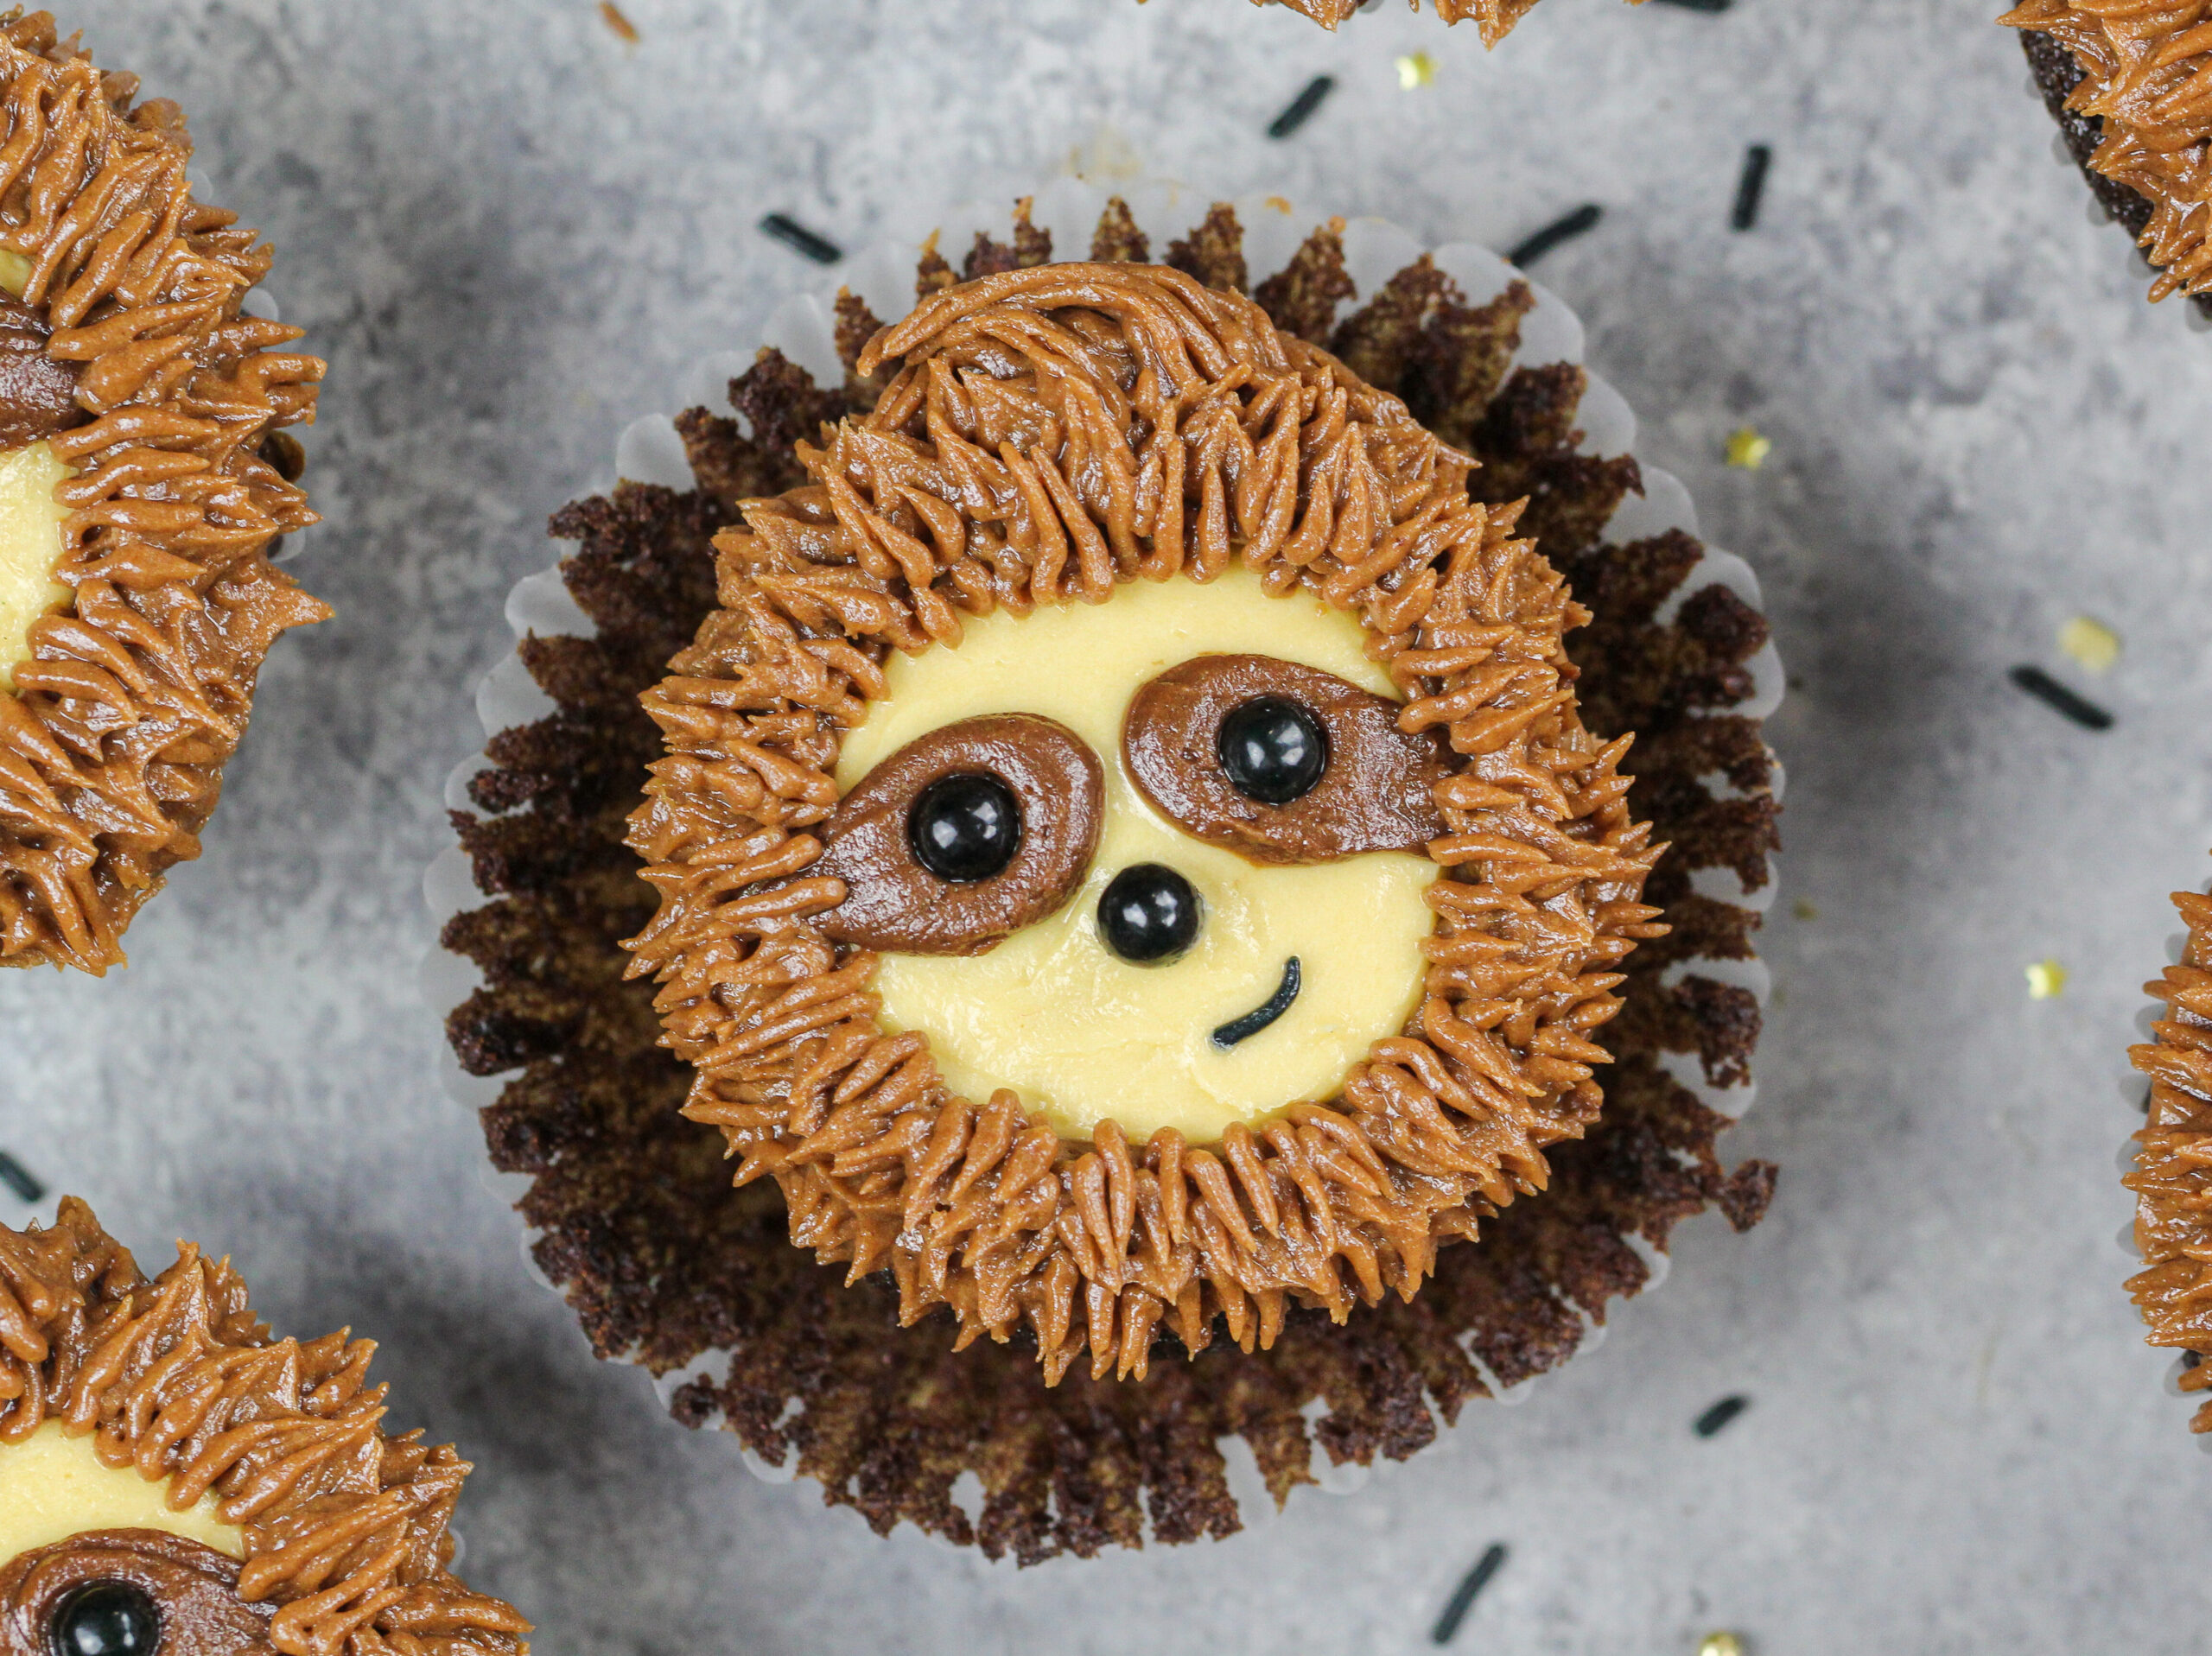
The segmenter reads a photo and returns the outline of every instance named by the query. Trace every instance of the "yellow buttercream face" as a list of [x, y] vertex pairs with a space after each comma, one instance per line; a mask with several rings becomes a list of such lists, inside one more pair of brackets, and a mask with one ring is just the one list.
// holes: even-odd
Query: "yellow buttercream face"
[[[1387, 850], [1304, 866], [1263, 866], [1192, 838], [1156, 811], [1131, 781], [1122, 759], [1122, 720], [1136, 692], [1160, 673], [1200, 656], [1257, 654], [1319, 669], [1378, 695], [1399, 699], [1387, 675], [1364, 655], [1365, 632], [1357, 619], [1303, 593], [1272, 597], [1241, 568], [1207, 585], [1185, 579], [1122, 584], [1103, 605], [1065, 604], [963, 621], [963, 641], [887, 663], [886, 691], [842, 745], [836, 777], [842, 794], [911, 741], [958, 720], [990, 714], [1038, 714], [1067, 726], [1097, 755], [1106, 776], [1103, 827], [1084, 880], [1059, 909], [978, 956], [883, 955], [874, 980], [887, 1028], [925, 1031], [948, 1084], [973, 1100], [1010, 1087], [1031, 1114], [1080, 1139], [1109, 1117], [1137, 1141], [1172, 1126], [1194, 1144], [1216, 1142], [1230, 1122], [1259, 1123], [1295, 1102], [1331, 1098], [1374, 1041], [1398, 1032], [1418, 1003], [1433, 917], [1424, 900], [1437, 868], [1423, 855]], [[1098, 900], [1117, 872], [1147, 863], [1178, 871], [1198, 893], [1202, 922], [1190, 950], [1165, 964], [1133, 965], [1108, 949], [1098, 933]], [[1296, 959], [1300, 987], [1288, 1010], [1257, 1033], [1224, 1047], [1212, 1032], [1269, 1002]]]
[[20, 1443], [0, 1442], [0, 1563], [87, 1532], [122, 1529], [155, 1530], [173, 1533], [242, 1559], [245, 1553], [240, 1528], [222, 1520], [212, 1494], [180, 1512], [168, 1506], [168, 1481], [143, 1479], [134, 1467], [110, 1468], [99, 1460], [91, 1435], [68, 1436], [58, 1422], [47, 1421]]
[[0, 454], [0, 691], [13, 692], [15, 667], [29, 657], [29, 630], [41, 616], [67, 608], [73, 598], [71, 588], [52, 578], [62, 549], [61, 527], [68, 512], [54, 494], [58, 485], [73, 473], [42, 441]]

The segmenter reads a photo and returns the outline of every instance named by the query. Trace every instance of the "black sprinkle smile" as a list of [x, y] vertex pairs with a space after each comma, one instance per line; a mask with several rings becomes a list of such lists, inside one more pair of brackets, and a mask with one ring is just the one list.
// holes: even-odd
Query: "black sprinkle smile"
[[1269, 1026], [1287, 1012], [1301, 989], [1301, 970], [1298, 957], [1290, 957], [1286, 962], [1280, 985], [1273, 995], [1261, 1006], [1213, 1030], [1211, 1039], [1214, 1045], [1224, 1050]]

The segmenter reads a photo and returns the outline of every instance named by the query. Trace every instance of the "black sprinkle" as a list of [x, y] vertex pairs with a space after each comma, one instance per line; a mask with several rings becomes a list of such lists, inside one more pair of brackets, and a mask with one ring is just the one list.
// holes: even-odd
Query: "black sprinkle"
[[1769, 145], [1752, 144], [1747, 149], [1731, 218], [1732, 229], [1738, 232], [1752, 230], [1758, 220], [1765, 181], [1773, 154]]
[[45, 1194], [46, 1187], [10, 1155], [0, 1151], [0, 1183], [4, 1183], [22, 1202], [32, 1202], [39, 1201]]
[[774, 213], [765, 216], [758, 225], [761, 232], [787, 245], [810, 259], [823, 264], [836, 263], [843, 257], [842, 250], [834, 243], [783, 213]]
[[1707, 1438], [1713, 1437], [1750, 1407], [1750, 1399], [1741, 1395], [1731, 1395], [1717, 1401], [1697, 1417], [1693, 1430], [1699, 1437]]
[[1682, 9], [1709, 14], [1718, 14], [1730, 10], [1735, 0], [1664, 0], [1665, 3], [1672, 4]]
[[1529, 237], [1506, 255], [1510, 264], [1525, 269], [1558, 246], [1593, 229], [1604, 215], [1602, 206], [1593, 203], [1583, 206]]
[[1274, 119], [1266, 130], [1269, 138], [1280, 140], [1287, 137], [1305, 124], [1335, 87], [1336, 83], [1332, 76], [1323, 74], [1314, 78]]
[[1225, 1050], [1268, 1027], [1286, 1012], [1296, 999], [1301, 989], [1301, 966], [1297, 956], [1287, 958], [1277, 990], [1262, 1006], [1215, 1029], [1211, 1038], [1216, 1047]]
[[2036, 666], [2024, 664], [2012, 667], [2008, 676], [2012, 682], [2078, 726], [2094, 731], [2107, 730], [2115, 723], [2112, 713], [2077, 695]]
[[1493, 1543], [1456, 1587], [1431, 1632], [1432, 1643], [1444, 1646], [1454, 1637], [1476, 1598], [1503, 1566], [1508, 1556], [1508, 1549], [1503, 1543]]

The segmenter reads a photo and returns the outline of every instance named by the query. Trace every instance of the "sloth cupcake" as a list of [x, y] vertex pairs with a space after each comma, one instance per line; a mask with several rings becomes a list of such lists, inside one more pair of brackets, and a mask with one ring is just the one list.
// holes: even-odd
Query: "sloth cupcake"
[[1577, 717], [1563, 635], [1582, 615], [1516, 525], [1526, 503], [1491, 508], [1469, 494], [1472, 461], [1252, 303], [1165, 266], [1051, 263], [950, 287], [867, 345], [855, 372], [888, 379], [874, 409], [797, 450], [810, 479], [716, 536], [719, 606], [645, 703], [669, 742], [631, 834], [663, 906], [632, 946], [676, 1051], [700, 1072], [685, 1114], [723, 1129], [745, 1181], [775, 1177], [798, 1242], [861, 1276], [891, 1270], [906, 1323], [949, 1305], [963, 1340], [1032, 1336], [1050, 1380], [1088, 1348], [1092, 1374], [1142, 1375], [1161, 1324], [1196, 1352], [1220, 1320], [1243, 1349], [1271, 1345], [1292, 1303], [1329, 1312], [1418, 1291], [1438, 1250], [1547, 1178], [1543, 1150], [1597, 1119], [1596, 1031], [1618, 1009], [1617, 966], [1656, 926], [1638, 897], [1656, 853], [1625, 809], [1624, 738], [1601, 744]]
[[[1538, 0], [1433, 0], [1434, 10], [1448, 25], [1467, 21], [1475, 21], [1484, 47], [1496, 47], [1535, 5]], [[1253, 0], [1255, 4], [1281, 3], [1332, 30], [1358, 11], [1365, 0]], [[1414, 10], [1421, 9], [1421, 0], [1409, 0]], [[1629, 3], [1640, 4], [1643, 0], [1629, 0]]]
[[2068, 149], [2099, 201], [2133, 237], [2158, 275], [2148, 295], [2154, 302], [2177, 292], [2191, 297], [2208, 318], [2212, 315], [2212, 12], [2199, 0], [2120, 6], [2063, 0], [2025, 0], [1998, 21], [2018, 29], [2031, 71]]
[[241, 309], [272, 257], [229, 213], [195, 203], [185, 173], [193, 150], [180, 111], [165, 99], [135, 102], [137, 77], [101, 72], [41, 12], [0, 20], [0, 964], [70, 966], [97, 974], [122, 962], [121, 934], [170, 867], [199, 853], [197, 834], [215, 807], [222, 766], [245, 733], [257, 667], [277, 633], [328, 613], [267, 562], [277, 537], [315, 522], [298, 486], [302, 451], [283, 428], [311, 419], [321, 362], [285, 349], [301, 333]]
[[[1583, 370], [1539, 354], [1536, 295], [1518, 279], [1478, 304], [1427, 257], [1356, 295], [1340, 225], [1321, 226], [1281, 270], [1250, 269], [1237, 213], [1218, 204], [1161, 255], [1210, 296], [1153, 270], [1062, 274], [1123, 310], [1046, 306], [1020, 280], [978, 309], [974, 282], [1049, 263], [1054, 238], [1027, 215], [950, 261], [931, 243], [912, 273], [922, 312], [889, 335], [850, 293], [836, 306], [842, 384], [825, 387], [772, 350], [729, 387], [737, 420], [696, 409], [677, 418], [690, 487], [630, 483], [557, 514], [564, 585], [593, 634], [524, 637], [518, 656], [556, 711], [494, 735], [455, 822], [486, 904], [448, 919], [442, 941], [485, 975], [447, 1024], [463, 1069], [506, 1079], [481, 1115], [493, 1164], [531, 1181], [519, 1209], [596, 1350], [661, 1374], [677, 1420], [729, 1430], [760, 1462], [818, 1479], [824, 1500], [1023, 1561], [1233, 1533], [1243, 1520], [1220, 1444], [1241, 1438], [1276, 1502], [1325, 1466], [1415, 1454], [1466, 1405], [1558, 1365], [1654, 1273], [1674, 1223], [1711, 1207], [1747, 1228], [1766, 1208], [1775, 1170], [1719, 1163], [1719, 1114], [1681, 1077], [1729, 1090], [1747, 1081], [1760, 1015], [1752, 990], [1711, 961], [1750, 962], [1777, 811], [1755, 702], [1766, 625], [1683, 530], [1626, 531], [1637, 462], [1582, 450]], [[1302, 565], [1236, 526], [1277, 479], [1319, 466], [1332, 504], [1365, 490], [1371, 536], [1411, 510], [1435, 603], [1497, 606], [1491, 684], [1452, 717], [1501, 697], [1496, 747], [1401, 718], [1454, 669], [1373, 598], [1327, 599], [1351, 519], [1290, 512]], [[1165, 486], [1096, 517], [1084, 506], [1170, 412], [1212, 423], [1187, 467], [1183, 563], [1145, 567]], [[1499, 1042], [1552, 1031], [1543, 1091], [1481, 1134], [1427, 1075], [1458, 1080], [1463, 1025]], [[623, 940], [642, 936], [677, 1025], [706, 1032], [788, 995], [786, 1037], [697, 1071], [663, 1047], [652, 977], [624, 978]], [[982, 485], [1012, 463], [956, 423], [990, 409], [1069, 549], [1043, 581]], [[1082, 1062], [1087, 1030], [1022, 965], [1086, 993], [1114, 987], [1130, 1081]], [[1089, 238], [1091, 262], [1148, 265], [1154, 243], [1118, 199]], [[958, 643], [885, 593], [940, 562]], [[1027, 460], [1055, 397], [1090, 460], [1046, 477]], [[1431, 847], [1491, 832], [1491, 917], [1458, 901], [1474, 871]], [[957, 439], [991, 460], [953, 515], [940, 485]], [[623, 841], [669, 833], [663, 911]], [[771, 713], [796, 683], [795, 716], [701, 748], [710, 727]], [[1507, 968], [1511, 925], [1557, 926], [1535, 962]], [[1310, 394], [1341, 407], [1290, 471]], [[1134, 913], [1103, 899], [1128, 868], [1145, 870]], [[872, 538], [861, 562], [834, 562], [847, 520]], [[776, 776], [720, 771], [747, 743]], [[1632, 730], [1638, 781], [1607, 775], [1619, 751]], [[1279, 426], [1243, 414], [1272, 382]], [[1021, 1227], [1050, 1183], [1051, 1231]], [[1169, 372], [1123, 378], [1159, 344]], [[969, 1016], [1007, 984], [1010, 1017]]]
[[373, 1344], [339, 1332], [312, 1342], [276, 1340], [250, 1313], [245, 1285], [229, 1266], [181, 1244], [177, 1261], [149, 1282], [81, 1201], [65, 1197], [52, 1228], [0, 1229], [0, 1656], [323, 1656], [338, 1651], [412, 1653], [419, 1656], [524, 1656], [529, 1624], [505, 1602], [471, 1592], [447, 1570], [454, 1545], [447, 1528], [469, 1468], [448, 1448], [385, 1433], [385, 1388], [365, 1381]]

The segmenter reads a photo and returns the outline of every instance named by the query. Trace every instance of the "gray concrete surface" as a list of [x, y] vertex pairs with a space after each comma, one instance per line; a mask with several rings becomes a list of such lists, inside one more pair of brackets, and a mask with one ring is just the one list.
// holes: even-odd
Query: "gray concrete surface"
[[[625, 47], [585, 0], [103, 0], [82, 17], [94, 47], [190, 108], [206, 184], [280, 245], [276, 294], [332, 365], [310, 473], [327, 517], [296, 566], [340, 617], [280, 646], [206, 851], [132, 932], [130, 968], [109, 979], [0, 977], [0, 1143], [156, 1256], [180, 1234], [234, 1253], [280, 1326], [374, 1332], [401, 1418], [458, 1441], [480, 1465], [462, 1511], [472, 1577], [535, 1615], [545, 1653], [1412, 1650], [1484, 1546], [1512, 1551], [1455, 1640], [1462, 1651], [1687, 1653], [1707, 1628], [1738, 1627], [1758, 1653], [2181, 1651], [2206, 1620], [2203, 1521], [2212, 1482], [2120, 1291], [2120, 1055], [2173, 922], [2164, 893], [2208, 872], [2212, 347], [2173, 305], [2151, 310], [2120, 233], [2090, 225], [1991, 0], [1742, 0], [1726, 15], [1549, 0], [1500, 52], [1388, 5], [1331, 36], [1236, 0], [623, 0], [643, 43]], [[438, 1031], [416, 999], [421, 868], [444, 841], [439, 800], [512, 581], [545, 561], [544, 515], [607, 467], [614, 434], [817, 272], [752, 227], [778, 208], [858, 247], [897, 206], [1013, 190], [1079, 158], [1234, 194], [1257, 189], [1501, 245], [1586, 199], [1609, 217], [1541, 270], [1591, 326], [1591, 356], [1643, 416], [1645, 452], [1690, 484], [1713, 535], [1761, 571], [1797, 684], [1772, 733], [1793, 777], [1761, 1103], [1730, 1145], [1785, 1164], [1772, 1218], [1747, 1240], [1707, 1217], [1681, 1233], [1673, 1279], [1527, 1407], [1480, 1412], [1451, 1447], [1224, 1545], [1015, 1572], [752, 1480], [725, 1446], [664, 1425], [639, 1375], [594, 1364], [563, 1306], [524, 1278], [511, 1220], [478, 1185], [476, 1130], [435, 1085]], [[2082, 685], [2119, 716], [2102, 736], [2069, 726], [2004, 681], [2024, 660]], [[2096, 682], [2056, 654], [2054, 630], [2078, 612], [2113, 624], [2126, 655]], [[1763, 222], [1746, 236], [1725, 224], [1746, 142], [1777, 148]], [[1324, 70], [1340, 90], [1293, 141], [1262, 136], [1276, 109]], [[1726, 469], [1722, 440], [1748, 421], [1776, 443], [1764, 471]], [[2063, 998], [2030, 1001], [2022, 968], [2048, 955], [2072, 973]], [[1688, 1423], [1736, 1391], [1753, 1407], [1711, 1442]], [[1402, 93], [1392, 58], [1430, 52], [1435, 84]]]

